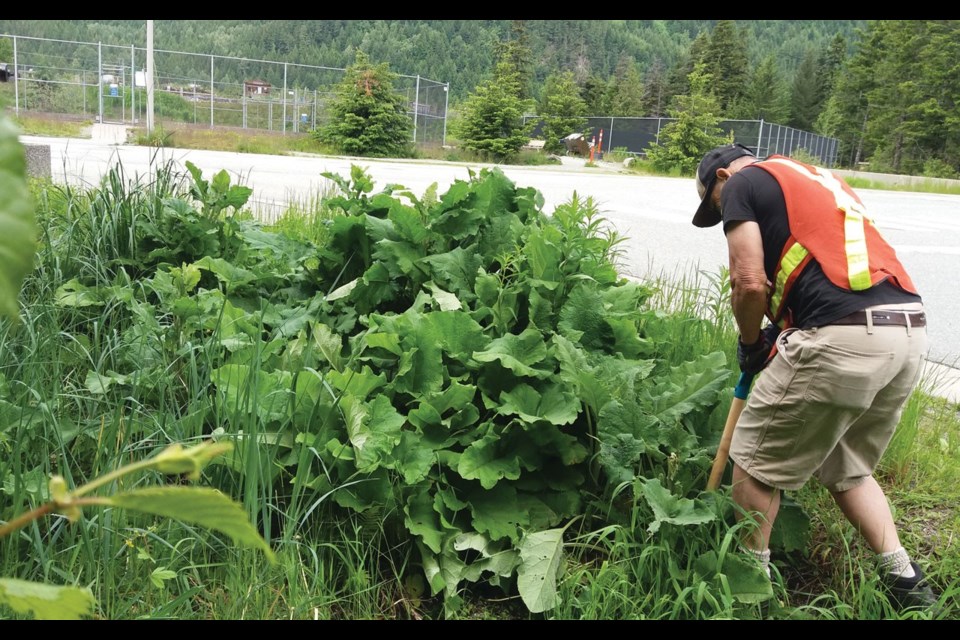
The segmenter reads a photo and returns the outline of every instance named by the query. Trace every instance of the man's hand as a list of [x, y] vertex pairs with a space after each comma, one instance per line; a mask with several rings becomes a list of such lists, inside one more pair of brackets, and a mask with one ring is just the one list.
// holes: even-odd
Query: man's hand
[[775, 352], [773, 350], [775, 342], [780, 332], [778, 325], [768, 324], [760, 333], [759, 339], [754, 344], [746, 345], [738, 338], [738, 346], [737, 353], [738, 361], [741, 371], [751, 375], [755, 375], [762, 371], [772, 359]]

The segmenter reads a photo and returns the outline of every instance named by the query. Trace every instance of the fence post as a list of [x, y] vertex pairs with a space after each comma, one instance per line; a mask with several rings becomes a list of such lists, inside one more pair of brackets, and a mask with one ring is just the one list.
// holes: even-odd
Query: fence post
[[415, 92], [414, 109], [414, 115], [413, 120], [414, 124], [413, 129], [413, 141], [415, 145], [417, 141], [417, 130], [418, 110], [419, 98], [420, 78], [419, 73], [416, 78]]
[[444, 87], [445, 97], [445, 105], [443, 119], [442, 147], [446, 146], [445, 143], [447, 124], [448, 105], [449, 99], [449, 82], [447, 82]]
[[97, 85], [98, 89], [98, 99], [99, 109], [98, 122], [102, 124], [103, 122], [103, 97], [102, 86], [103, 80], [102, 57], [102, 42], [98, 42], [98, 81]]
[[214, 58], [212, 54], [210, 57], [210, 67], [211, 71], [210, 82], [210, 128], [213, 129], [214, 127]]
[[286, 123], [287, 101], [287, 64], [288, 63], [284, 62], [284, 77], [283, 98], [282, 96], [283, 104], [283, 113], [282, 132], [284, 136], [286, 133]]
[[759, 129], [757, 143], [757, 153], [758, 157], [763, 157], [761, 150], [762, 145], [763, 133], [764, 120], [762, 117], [759, 122]]
[[131, 83], [132, 87], [131, 92], [131, 125], [136, 123], [135, 103], [136, 85], [135, 52], [133, 44], [131, 47]]
[[18, 66], [18, 60], [17, 39], [15, 35], [13, 38], [14, 74], [15, 100], [15, 112], [19, 117], [19, 90], [20, 74]]

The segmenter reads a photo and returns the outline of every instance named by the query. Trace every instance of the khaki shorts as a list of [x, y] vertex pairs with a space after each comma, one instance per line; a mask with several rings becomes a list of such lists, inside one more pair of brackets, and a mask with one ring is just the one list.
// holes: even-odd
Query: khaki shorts
[[[917, 384], [928, 348], [926, 327], [873, 326], [871, 334], [866, 326], [833, 325], [804, 330], [788, 329], [780, 335], [777, 346], [778, 354], [756, 378], [732, 437], [729, 457], [748, 474], [768, 486], [797, 491], [814, 475], [829, 491], [844, 491], [855, 487], [872, 474], [898, 425], [904, 404]], [[883, 305], [875, 308], [922, 308], [918, 305]]]

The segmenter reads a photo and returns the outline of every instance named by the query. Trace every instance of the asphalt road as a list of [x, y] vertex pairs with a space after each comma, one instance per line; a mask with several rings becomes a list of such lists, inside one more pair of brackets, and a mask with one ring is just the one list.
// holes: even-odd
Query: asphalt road
[[[127, 177], [148, 180], [154, 168], [169, 161], [181, 166], [187, 159], [201, 169], [207, 178], [224, 168], [235, 181], [253, 188], [253, 206], [262, 216], [270, 216], [284, 201], [308, 202], [331, 188], [330, 182], [320, 174], [328, 171], [348, 178], [351, 165], [362, 166], [373, 177], [376, 191], [390, 184], [402, 185], [419, 197], [435, 182], [440, 195], [456, 180], [469, 180], [470, 171], [491, 165], [310, 156], [281, 156], [175, 149], [155, 149], [94, 139], [74, 139], [21, 136], [22, 143], [50, 145], [53, 180], [75, 184], [95, 185], [105, 172], [119, 163]], [[597, 168], [585, 167], [582, 159], [565, 158], [563, 166], [528, 167], [500, 166], [504, 173], [519, 187], [534, 187], [543, 194], [547, 214], [574, 196], [593, 198], [602, 214], [626, 240], [620, 268], [624, 275], [640, 277], [690, 274], [692, 269], [716, 274], [727, 262], [726, 245], [720, 228], [697, 229], [690, 222], [698, 202], [692, 178], [644, 177], [628, 174], [612, 163]], [[955, 367], [960, 363], [960, 303], [957, 282], [950, 283], [960, 267], [960, 196], [862, 189], [858, 191], [875, 222], [894, 247], [920, 289], [929, 315], [930, 360]]]

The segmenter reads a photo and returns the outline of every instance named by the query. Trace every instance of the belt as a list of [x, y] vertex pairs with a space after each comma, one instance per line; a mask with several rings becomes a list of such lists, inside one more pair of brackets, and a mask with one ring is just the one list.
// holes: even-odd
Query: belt
[[[926, 327], [926, 316], [924, 311], [880, 310], [873, 310], [869, 312], [872, 316], [872, 324], [878, 326], [890, 325], [897, 326]], [[829, 324], [838, 325], [867, 325], [867, 311], [859, 311], [834, 321]]]

